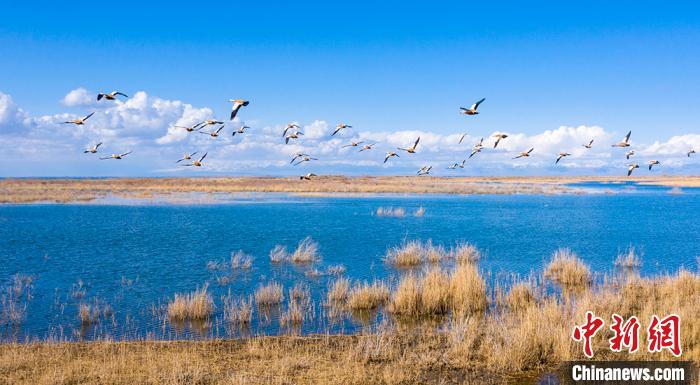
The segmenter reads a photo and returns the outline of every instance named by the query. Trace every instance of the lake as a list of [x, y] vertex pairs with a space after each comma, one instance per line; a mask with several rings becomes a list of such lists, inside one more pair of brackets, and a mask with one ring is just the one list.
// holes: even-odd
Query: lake
[[[449, 247], [459, 241], [475, 244], [483, 254], [479, 265], [486, 276], [538, 274], [556, 249], [568, 246], [599, 274], [612, 273], [616, 256], [632, 245], [642, 254], [642, 276], [676, 271], [680, 268], [696, 270], [700, 251], [700, 220], [700, 193], [698, 189], [614, 184], [587, 183], [571, 185], [587, 193], [551, 195], [392, 195], [354, 196], [299, 196], [279, 194], [251, 194], [148, 201], [107, 199], [88, 204], [48, 204], [0, 205], [0, 285], [6, 293], [16, 273], [31, 281], [30, 298], [21, 301], [27, 305], [22, 323], [0, 325], [0, 340], [50, 339], [235, 337], [245, 335], [286, 333], [278, 321], [280, 310], [254, 311], [252, 325], [246, 330], [228, 327], [222, 316], [221, 296], [228, 294], [250, 296], [261, 283], [280, 282], [286, 290], [301, 282], [309, 289], [315, 308], [299, 333], [353, 333], [381, 319], [382, 315], [330, 317], [323, 302], [328, 284], [337, 278], [325, 273], [329, 266], [344, 265], [344, 275], [353, 280], [395, 279], [401, 272], [381, 261], [387, 250], [407, 240], [420, 239]], [[200, 328], [174, 325], [164, 320], [162, 309], [175, 293], [189, 292], [206, 284], [218, 308], [210, 323]], [[278, 243], [292, 249], [307, 235], [318, 243], [322, 261], [312, 265], [272, 264], [267, 255]], [[111, 313], [99, 324], [83, 326], [78, 317], [79, 304], [96, 301], [109, 305]], [[254, 258], [251, 269], [216, 268], [216, 263], [226, 261], [239, 249]], [[404, 217], [378, 216], [375, 211], [381, 207], [404, 208]], [[413, 215], [421, 206], [425, 211], [421, 217]]]

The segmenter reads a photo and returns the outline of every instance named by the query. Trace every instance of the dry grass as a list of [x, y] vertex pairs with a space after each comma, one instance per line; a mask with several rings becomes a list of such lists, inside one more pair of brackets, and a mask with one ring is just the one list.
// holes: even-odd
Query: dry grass
[[469, 243], [463, 242], [458, 242], [450, 251], [450, 256], [458, 263], [475, 263], [481, 259], [481, 255], [478, 249], [473, 245]]
[[284, 297], [283, 289], [282, 285], [275, 282], [271, 282], [266, 285], [262, 285], [256, 290], [254, 295], [256, 303], [260, 306], [264, 306], [277, 305], [283, 301]]
[[214, 310], [214, 305], [212, 297], [207, 292], [208, 286], [205, 284], [201, 289], [197, 289], [193, 292], [185, 294], [176, 294], [173, 300], [169, 301], [167, 308], [167, 313], [169, 318], [174, 321], [187, 321], [185, 320], [196, 321], [205, 320], [210, 317]]
[[391, 304], [389, 308], [392, 313], [400, 315], [408, 315], [415, 316], [421, 314], [421, 285], [418, 278], [416, 278], [414, 274], [408, 274], [402, 278], [392, 296]]
[[78, 310], [78, 317], [82, 325], [88, 325], [98, 323], [100, 320], [105, 319], [112, 315], [112, 311], [111, 306], [96, 299], [90, 303], [80, 303]]
[[350, 288], [350, 281], [346, 278], [340, 278], [336, 279], [333, 283], [329, 285], [327, 297], [329, 303], [340, 302], [344, 302], [348, 299]]
[[247, 299], [233, 296], [229, 290], [228, 294], [222, 297], [223, 311], [225, 320], [233, 324], [237, 324], [243, 326], [248, 325], [251, 323], [253, 312], [253, 299], [251, 295]]
[[456, 313], [464, 315], [482, 311], [486, 309], [487, 305], [487, 300], [486, 285], [476, 266], [468, 263], [458, 264], [455, 269], [450, 278], [451, 307]]
[[231, 253], [230, 263], [231, 269], [236, 270], [236, 269], [249, 270], [252, 266], [253, 259], [251, 255], [246, 254], [241, 250]]
[[355, 310], [371, 310], [383, 305], [389, 300], [390, 292], [386, 284], [380, 281], [376, 281], [371, 284], [366, 283], [360, 284], [355, 284], [348, 296], [347, 304], [350, 309]]
[[393, 247], [389, 250], [384, 258], [385, 262], [396, 267], [414, 267], [423, 263], [424, 259], [424, 251], [421, 242], [413, 240], [415, 241], [405, 242], [400, 246]]
[[381, 217], [404, 217], [406, 213], [404, 208], [382, 207], [380, 207], [375, 211], [375, 215]]
[[292, 254], [290, 259], [294, 263], [302, 264], [311, 263], [318, 261], [321, 259], [320, 255], [318, 251], [318, 245], [311, 237], [307, 237], [300, 241], [296, 249]]
[[636, 254], [634, 246], [630, 246], [625, 253], [622, 253], [618, 255], [614, 262], [614, 265], [619, 268], [632, 269], [640, 268], [642, 264], [641, 257]]
[[414, 213], [414, 217], [423, 217], [425, 213], [425, 208], [422, 206], [420, 206]]
[[563, 248], [555, 252], [550, 262], [545, 269], [545, 276], [565, 288], [579, 288], [587, 286], [591, 283], [592, 277], [590, 269], [569, 249]]
[[537, 305], [536, 295], [535, 294], [531, 284], [527, 282], [517, 282], [511, 286], [504, 300], [504, 306], [513, 312], [521, 313], [534, 306]]
[[34, 277], [21, 274], [16, 274], [12, 276], [9, 284], [5, 287], [0, 287], [0, 326], [5, 325], [17, 326], [21, 324], [26, 317], [28, 304], [32, 297], [32, 293]]
[[284, 262], [288, 260], [289, 260], [289, 254], [286, 247], [282, 245], [275, 245], [275, 247], [270, 251], [269, 256], [271, 262], [276, 264]]

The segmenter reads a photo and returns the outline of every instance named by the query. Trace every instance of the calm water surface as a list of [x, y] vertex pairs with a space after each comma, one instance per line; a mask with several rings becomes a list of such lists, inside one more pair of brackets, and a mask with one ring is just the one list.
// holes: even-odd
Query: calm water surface
[[[449, 246], [460, 240], [473, 243], [482, 251], [481, 269], [492, 276], [514, 273], [524, 275], [539, 271], [557, 248], [570, 247], [598, 273], [612, 272], [615, 256], [632, 244], [643, 253], [642, 275], [673, 272], [682, 267], [695, 270], [700, 249], [700, 192], [696, 189], [673, 190], [656, 186], [580, 184], [575, 186], [598, 193], [580, 195], [503, 195], [447, 196], [434, 195], [339, 197], [302, 197], [273, 194], [249, 195], [200, 203], [179, 204], [106, 201], [101, 204], [37, 204], [0, 206], [0, 286], [7, 287], [15, 273], [33, 277], [30, 301], [26, 301], [26, 317], [20, 325], [0, 325], [0, 340], [47, 338], [181, 338], [254, 334], [279, 334], [287, 331], [278, 324], [279, 309], [262, 312], [255, 309], [253, 322], [249, 330], [227, 327], [222, 315], [221, 296], [229, 292], [238, 295], [251, 295], [260, 284], [275, 280], [287, 289], [301, 282], [309, 287], [315, 304], [313, 316], [298, 332], [354, 332], [366, 324], [367, 318], [349, 316], [331, 321], [321, 301], [332, 276], [308, 277], [308, 271], [342, 263], [347, 269], [344, 275], [354, 280], [393, 279], [400, 273], [381, 262], [387, 248], [400, 244], [405, 239], [419, 239]], [[165, 323], [161, 309], [176, 292], [188, 292], [207, 283], [218, 308], [210, 324], [194, 327]], [[318, 242], [323, 259], [313, 266], [272, 265], [267, 253], [278, 243], [292, 249], [307, 235]], [[82, 327], [77, 315], [80, 302], [93, 303], [96, 299], [111, 306], [113, 313], [97, 325]], [[249, 271], [214, 270], [206, 268], [209, 261], [227, 261], [237, 249], [255, 257]], [[381, 217], [371, 214], [379, 207], [404, 207], [409, 215], [419, 207], [425, 207], [424, 217]], [[231, 280], [227, 285], [221, 281], [224, 276]], [[381, 316], [368, 315], [370, 322]]]

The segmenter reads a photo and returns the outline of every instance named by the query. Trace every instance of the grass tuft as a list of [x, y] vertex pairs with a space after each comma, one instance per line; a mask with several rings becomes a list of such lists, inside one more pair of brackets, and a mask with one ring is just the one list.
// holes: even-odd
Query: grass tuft
[[210, 317], [214, 310], [214, 304], [212, 298], [207, 291], [209, 285], [205, 284], [201, 289], [197, 289], [193, 292], [185, 294], [175, 294], [174, 299], [169, 302], [167, 308], [167, 313], [169, 318], [174, 321], [197, 320], [205, 320]]
[[591, 283], [592, 275], [589, 268], [570, 249], [562, 248], [555, 252], [552, 259], [545, 269], [545, 277], [559, 284], [565, 288], [579, 288], [588, 286]]
[[294, 263], [301, 264], [312, 263], [320, 260], [320, 255], [318, 251], [318, 245], [311, 237], [307, 237], [300, 241], [296, 249], [291, 256], [291, 261]]
[[262, 285], [256, 290], [254, 295], [256, 303], [260, 306], [264, 306], [277, 305], [281, 303], [284, 298], [283, 289], [282, 285], [275, 282], [271, 282], [266, 285]]

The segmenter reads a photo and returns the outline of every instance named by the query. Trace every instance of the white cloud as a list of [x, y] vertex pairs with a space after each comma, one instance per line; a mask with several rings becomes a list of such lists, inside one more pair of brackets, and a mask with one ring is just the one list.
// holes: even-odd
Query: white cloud
[[10, 95], [8, 95], [0, 91], [0, 133], [16, 132], [22, 130], [26, 124], [26, 122], [28, 115], [20, 108], [16, 104]]
[[84, 88], [81, 87], [76, 89], [72, 90], [66, 94], [62, 100], [62, 104], [69, 107], [82, 106], [87, 106], [92, 105], [94, 100], [95, 96], [91, 94]]

